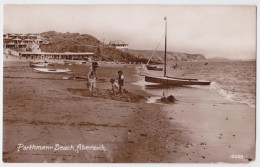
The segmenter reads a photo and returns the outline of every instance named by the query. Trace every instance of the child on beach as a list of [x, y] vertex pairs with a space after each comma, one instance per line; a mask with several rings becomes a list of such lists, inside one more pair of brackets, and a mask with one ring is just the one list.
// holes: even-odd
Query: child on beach
[[124, 85], [124, 80], [123, 71], [121, 70], [119, 71], [118, 72], [118, 78], [119, 92], [120, 94], [123, 93], [123, 88], [122, 88]]
[[90, 92], [91, 91], [95, 89], [96, 87], [97, 70], [98, 64], [97, 62], [93, 62], [92, 65], [92, 66], [89, 71], [88, 77], [86, 85], [87, 85], [87, 89], [88, 87]]
[[119, 90], [119, 86], [118, 83], [116, 83], [114, 78], [113, 77], [110, 81], [112, 86], [111, 92], [114, 94], [117, 94]]

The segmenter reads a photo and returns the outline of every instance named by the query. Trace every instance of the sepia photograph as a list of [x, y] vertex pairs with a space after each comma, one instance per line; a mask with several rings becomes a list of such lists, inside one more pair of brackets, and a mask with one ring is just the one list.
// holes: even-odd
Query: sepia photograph
[[3, 13], [2, 41], [3, 49], [3, 82], [2, 163], [125, 163], [209, 163], [250, 164], [256, 160], [256, 76], [257, 38], [257, 5], [210, 5], [120, 4], [3, 4]]

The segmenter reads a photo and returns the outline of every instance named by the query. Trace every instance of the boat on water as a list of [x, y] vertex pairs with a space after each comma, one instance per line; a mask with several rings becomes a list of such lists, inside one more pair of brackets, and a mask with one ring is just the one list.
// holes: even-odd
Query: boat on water
[[34, 68], [34, 70], [38, 72], [51, 73], [66, 73], [71, 71], [72, 70], [66, 69], [55, 69], [41, 68]]
[[167, 19], [166, 17], [164, 18], [165, 22], [165, 48], [164, 65], [164, 75], [162, 76], [151, 76], [145, 75], [145, 82], [148, 82], [160, 84], [172, 86], [177, 86], [194, 85], [210, 85], [211, 82], [209, 81], [200, 80], [196, 79], [183, 78], [171, 77], [166, 76], [166, 66], [167, 48]]

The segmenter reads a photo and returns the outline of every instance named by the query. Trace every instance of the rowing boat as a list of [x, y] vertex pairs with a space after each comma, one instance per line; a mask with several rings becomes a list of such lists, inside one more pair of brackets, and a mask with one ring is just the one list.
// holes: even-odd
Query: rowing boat
[[49, 65], [46, 63], [31, 63], [30, 66], [33, 67], [45, 67]]
[[160, 68], [155, 65], [146, 65], [147, 70], [152, 70], [159, 71], [163, 71], [163, 68]]
[[55, 69], [41, 68], [34, 68], [34, 70], [38, 72], [53, 73], [64, 73], [69, 72], [72, 70], [66, 69]]

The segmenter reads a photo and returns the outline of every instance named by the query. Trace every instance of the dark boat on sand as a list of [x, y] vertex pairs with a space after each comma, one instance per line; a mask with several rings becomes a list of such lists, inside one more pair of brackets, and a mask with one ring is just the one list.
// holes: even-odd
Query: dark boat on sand
[[172, 77], [157, 77], [149, 76], [145, 76], [145, 81], [148, 82], [157, 83], [167, 85], [175, 86], [192, 85], [210, 85], [210, 81], [207, 81], [195, 79], [176, 78]]
[[159, 71], [163, 71], [163, 68], [159, 68], [155, 65], [146, 65], [147, 70], [152, 70]]

